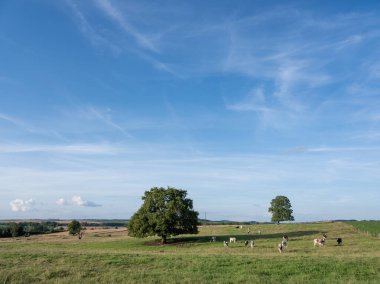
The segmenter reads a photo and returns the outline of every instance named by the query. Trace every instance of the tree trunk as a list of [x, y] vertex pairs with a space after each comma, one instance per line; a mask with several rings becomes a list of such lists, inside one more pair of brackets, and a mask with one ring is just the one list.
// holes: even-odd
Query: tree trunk
[[166, 240], [166, 236], [162, 236], [161, 238], [162, 238], [161, 242], [162, 244], [166, 244], [167, 238]]

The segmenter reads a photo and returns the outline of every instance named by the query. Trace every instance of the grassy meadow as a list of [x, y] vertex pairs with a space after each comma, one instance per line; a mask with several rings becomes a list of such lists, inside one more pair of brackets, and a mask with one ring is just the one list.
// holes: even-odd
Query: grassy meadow
[[380, 237], [380, 221], [376, 221], [372, 220], [373, 221], [352, 221], [346, 222], [356, 228], [358, 231]]
[[[160, 245], [157, 238], [137, 239], [128, 237], [126, 229], [88, 229], [82, 240], [68, 235], [67, 232], [12, 239], [0, 239], [0, 283], [195, 283], [371, 283], [380, 283], [380, 239], [360, 232], [349, 224], [341, 222], [328, 223], [282, 224], [265, 224], [246, 226], [238, 229], [231, 225], [221, 226], [201, 226], [199, 235], [185, 235], [170, 239], [170, 244]], [[281, 255], [277, 250], [277, 244], [281, 241], [283, 232], [289, 235], [288, 249]], [[313, 238], [320, 238], [322, 233], [326, 233], [328, 238], [325, 247], [313, 247]], [[223, 241], [228, 240], [230, 236], [237, 237], [237, 243], [227, 248], [223, 247]], [[255, 249], [244, 248], [243, 240], [255, 239]], [[343, 246], [337, 246], [335, 240], [339, 237], [343, 238]], [[211, 236], [216, 236], [216, 242], [210, 243]], [[250, 226], [250, 235], [246, 232]]]

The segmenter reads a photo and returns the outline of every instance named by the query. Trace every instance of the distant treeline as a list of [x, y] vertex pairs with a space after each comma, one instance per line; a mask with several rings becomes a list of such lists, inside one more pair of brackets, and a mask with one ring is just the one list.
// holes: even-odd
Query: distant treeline
[[45, 234], [64, 231], [64, 229], [61, 225], [56, 222], [52, 222], [48, 221], [49, 222], [22, 222], [18, 223], [14, 222], [6, 223], [0, 223], [0, 238], [11, 237], [28, 236], [36, 234]]
[[[91, 219], [83, 220], [77, 219], [81, 223], [82, 227], [126, 227], [128, 223], [128, 220], [124, 219], [109, 219], [111, 220], [103, 219]], [[59, 220], [59, 223], [64, 226], [66, 226], [72, 221], [65, 221]]]
[[84, 221], [86, 222], [81, 222], [81, 225], [87, 227], [87, 226], [90, 227], [126, 227], [128, 223], [127, 221], [120, 221], [102, 222], [92, 222]]
[[[0, 238], [12, 237], [27, 236], [39, 234], [47, 234], [57, 232], [63, 232], [65, 227], [71, 222], [41, 221], [43, 222], [0, 222]], [[82, 227], [126, 227], [128, 220], [121, 220], [99, 221], [80, 221]]]

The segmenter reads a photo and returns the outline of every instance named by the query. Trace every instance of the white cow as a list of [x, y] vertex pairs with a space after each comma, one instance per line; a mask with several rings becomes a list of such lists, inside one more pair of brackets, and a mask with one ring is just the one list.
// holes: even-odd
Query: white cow
[[324, 246], [325, 242], [327, 238], [327, 235], [325, 234], [324, 233], [322, 239], [314, 239], [314, 246], [318, 245], [319, 246]]
[[231, 243], [233, 243], [231, 242], [236, 243], [236, 237], [230, 237], [229, 242]]
[[286, 241], [282, 241], [279, 245], [278, 243], [278, 249], [281, 254], [287, 247], [287, 243]]

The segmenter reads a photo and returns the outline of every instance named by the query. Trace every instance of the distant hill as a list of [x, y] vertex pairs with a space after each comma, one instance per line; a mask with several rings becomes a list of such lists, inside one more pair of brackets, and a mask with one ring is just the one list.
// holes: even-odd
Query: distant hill
[[220, 220], [216, 221], [205, 219], [199, 219], [199, 223], [202, 225], [249, 225], [258, 224], [261, 222], [253, 221], [238, 221], [224, 220]]

